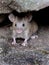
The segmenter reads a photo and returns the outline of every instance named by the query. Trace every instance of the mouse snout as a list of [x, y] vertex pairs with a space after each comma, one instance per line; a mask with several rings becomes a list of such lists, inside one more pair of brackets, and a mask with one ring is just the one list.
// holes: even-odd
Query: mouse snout
[[22, 28], [17, 28], [17, 30], [22, 30]]
[[17, 28], [16, 31], [18, 33], [22, 33], [23, 32], [22, 28]]

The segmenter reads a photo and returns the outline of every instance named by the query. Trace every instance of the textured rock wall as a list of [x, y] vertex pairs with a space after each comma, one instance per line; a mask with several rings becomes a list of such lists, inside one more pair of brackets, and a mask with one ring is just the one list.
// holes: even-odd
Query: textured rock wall
[[13, 10], [15, 10], [19, 12], [25, 12], [29, 10], [29, 11], [42, 9], [43, 8], [49, 6], [49, 0], [0, 0], [0, 13], [9, 13]]

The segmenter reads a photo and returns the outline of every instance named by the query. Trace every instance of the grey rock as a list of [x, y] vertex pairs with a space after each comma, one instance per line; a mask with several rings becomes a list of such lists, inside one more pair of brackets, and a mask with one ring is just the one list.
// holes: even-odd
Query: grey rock
[[48, 6], [49, 6], [49, 0], [0, 0], [0, 13], [9, 13], [14, 10], [15, 10], [19, 12], [23, 12], [30, 11], [37, 10], [37, 11]]
[[38, 10], [46, 7], [49, 6], [49, 0], [13, 0], [13, 2], [8, 6], [14, 9], [19, 12], [23, 12], [35, 10]]
[[11, 0], [0, 0], [0, 13], [7, 13], [11, 12], [11, 10], [8, 6], [9, 3], [10, 5]]
[[[32, 52], [32, 55], [31, 53], [27, 51], [27, 54], [25, 51], [25, 54], [22, 50], [22, 52], [18, 53], [19, 52], [10, 54], [9, 55], [4, 57], [3, 60], [4, 62], [10, 65], [24, 65], [22, 64], [27, 65], [27, 64], [30, 65], [28, 64], [33, 65], [43, 65], [41, 64], [45, 65], [45, 64], [47, 61], [45, 59], [47, 58], [45, 57], [41, 54]], [[22, 53], [23, 53], [23, 54], [22, 55]], [[29, 55], [29, 53], [30, 53], [30, 54]], [[33, 56], [33, 54], [34, 54], [34, 55]], [[43, 60], [43, 59], [44, 59], [44, 60]]]

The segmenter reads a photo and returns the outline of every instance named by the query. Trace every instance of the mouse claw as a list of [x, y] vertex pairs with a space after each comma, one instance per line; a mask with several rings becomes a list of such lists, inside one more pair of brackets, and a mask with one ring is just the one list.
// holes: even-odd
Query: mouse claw
[[22, 46], [27, 46], [27, 42], [23, 42], [25, 43], [22, 43]]
[[13, 42], [12, 41], [12, 45], [15, 45], [17, 43]]
[[38, 38], [38, 35], [33, 35], [35, 36], [31, 36], [31, 40], [32, 39]]
[[23, 42], [22, 46], [26, 46], [25, 42], [24, 44]]

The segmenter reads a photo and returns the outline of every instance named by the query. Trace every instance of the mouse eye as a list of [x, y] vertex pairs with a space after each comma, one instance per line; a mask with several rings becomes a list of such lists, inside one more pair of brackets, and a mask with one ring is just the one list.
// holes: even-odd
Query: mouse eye
[[24, 27], [25, 25], [23, 22], [22, 26]]
[[17, 26], [17, 24], [14, 25]]

